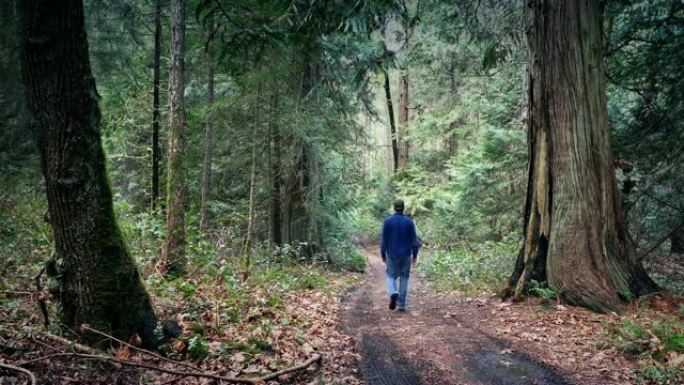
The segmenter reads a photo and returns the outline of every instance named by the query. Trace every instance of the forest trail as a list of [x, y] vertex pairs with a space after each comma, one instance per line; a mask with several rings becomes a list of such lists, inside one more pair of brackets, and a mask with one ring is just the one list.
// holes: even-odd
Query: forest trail
[[385, 266], [379, 257], [379, 249], [376, 244], [363, 250], [369, 261], [369, 271], [363, 282], [343, 298], [342, 322], [346, 332], [354, 337], [360, 355], [360, 372], [364, 381], [370, 385], [464, 384], [471, 385], [521, 385], [526, 384], [549, 385], [571, 385], [570, 381], [552, 367], [513, 347], [509, 342], [478, 328], [478, 313], [486, 311], [480, 304], [452, 295], [438, 295], [428, 289], [425, 279], [412, 272], [408, 302], [408, 311], [404, 313], [390, 311], [385, 291], [384, 272]]

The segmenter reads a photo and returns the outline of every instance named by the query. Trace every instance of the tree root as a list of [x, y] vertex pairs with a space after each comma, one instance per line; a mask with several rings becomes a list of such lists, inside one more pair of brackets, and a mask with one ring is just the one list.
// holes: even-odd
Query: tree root
[[32, 385], [36, 385], [37, 384], [35, 376], [32, 372], [26, 369], [16, 366], [8, 364], [2, 363], [0, 363], [0, 368], [2, 368], [15, 371], [22, 373], [26, 375], [30, 378], [31, 382]]
[[[322, 356], [317, 353], [303, 363], [268, 374], [260, 377], [250, 378], [244, 378], [225, 376], [215, 374], [196, 371], [184, 371], [166, 368], [141, 362], [119, 359], [114, 357], [97, 354], [71, 353], [55, 353], [19, 363], [22, 366], [57, 357], [72, 357], [103, 361], [124, 366], [136, 367], [179, 376], [205, 378], [239, 384], [263, 384], [267, 381], [275, 379], [280, 376], [286, 374], [304, 369], [317, 362], [321, 362]], [[25, 369], [11, 366], [9, 367], [26, 373], [32, 373]], [[32, 375], [33, 383], [35, 385], [35, 379]]]

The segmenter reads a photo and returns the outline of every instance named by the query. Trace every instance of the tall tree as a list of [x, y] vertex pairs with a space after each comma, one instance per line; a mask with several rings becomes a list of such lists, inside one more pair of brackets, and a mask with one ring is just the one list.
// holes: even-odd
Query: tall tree
[[386, 101], [388, 112], [390, 135], [391, 139], [391, 143], [393, 166], [393, 171], [396, 172], [399, 167], [399, 150], [398, 143], [397, 132], [394, 115], [394, 111], [391, 92], [389, 74], [387, 70], [383, 69], [384, 81], [384, 88]]
[[207, 73], [207, 106], [209, 110], [206, 117], [205, 132], [205, 140], [203, 160], [203, 172], [201, 196], [200, 229], [206, 231], [209, 227], [209, 215], [207, 207], [211, 188], [213, 145], [214, 114], [212, 109], [214, 98], [215, 79], [211, 45], [213, 32], [210, 31], [207, 35], [206, 48], [206, 52], [205, 56], [208, 68]]
[[160, 153], [159, 140], [160, 118], [160, 92], [161, 46], [161, 15], [162, 7], [161, 0], [155, 0], [155, 19], [154, 42], [153, 75], [153, 103], [152, 144], [152, 186], [151, 207], [155, 211], [159, 195], [159, 163]]
[[[271, 185], [269, 196], [269, 225], [270, 229], [269, 234], [270, 244], [271, 248], [282, 245], [282, 208], [281, 203], [282, 179], [281, 139], [280, 128], [277, 122], [272, 118], [269, 124], [269, 135], [270, 139], [269, 152], [270, 179]], [[277, 113], [278, 107], [278, 95], [276, 92], [273, 97], [272, 116]]]
[[186, 122], [184, 96], [184, 68], [186, 13], [184, 0], [171, 0], [172, 20], [171, 63], [169, 86], [170, 116], [169, 130], [168, 169], [167, 217], [166, 222], [167, 236], [160, 267], [161, 273], [180, 274], [185, 271], [185, 248], [186, 240], [185, 215], [187, 192], [184, 163], [186, 143]]
[[397, 132], [398, 138], [398, 162], [397, 166], [400, 170], [407, 165], [409, 156], [409, 142], [407, 138], [408, 128], [408, 124], [410, 117], [409, 80], [408, 72], [404, 70], [400, 73], [399, 80], [398, 120]]
[[601, 3], [595, 0], [534, 0], [527, 3], [526, 13], [528, 36], [528, 138], [529, 154], [527, 199], [524, 216], [524, 244], [504, 294], [522, 295], [531, 280], [545, 281], [569, 303], [600, 310], [617, 308], [621, 302], [621, 297], [646, 294], [658, 289], [647, 275], [636, 256], [622, 216], [613, 166], [607, 111], [603, 55]]
[[84, 323], [126, 339], [134, 333], [141, 335], [146, 346], [153, 346], [156, 318], [134, 262], [128, 252], [116, 221], [100, 135], [101, 118], [96, 87], [90, 64], [82, 0], [23, 0], [16, 3], [21, 34], [22, 69], [29, 107], [34, 116], [34, 130], [41, 159], [41, 165], [46, 184], [50, 221], [54, 235], [56, 256], [48, 265], [48, 273], [60, 284], [55, 289], [55, 296], [59, 299], [62, 323], [76, 331]]

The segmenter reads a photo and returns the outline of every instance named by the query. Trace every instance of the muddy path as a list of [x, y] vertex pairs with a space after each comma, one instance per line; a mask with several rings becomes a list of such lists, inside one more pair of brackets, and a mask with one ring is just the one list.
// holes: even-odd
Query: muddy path
[[525, 347], [516, 347], [478, 327], [478, 312], [484, 311], [477, 304], [452, 296], [441, 296], [431, 292], [422, 278], [412, 273], [407, 312], [401, 313], [389, 310], [384, 280], [384, 263], [380, 260], [378, 246], [372, 246], [364, 250], [369, 260], [369, 272], [363, 282], [343, 298], [343, 324], [346, 332], [354, 337], [360, 354], [360, 372], [363, 379], [369, 385], [465, 384], [482, 385], [520, 385], [527, 384], [550, 385], [568, 385], [573, 384], [556, 369], [521, 351]]

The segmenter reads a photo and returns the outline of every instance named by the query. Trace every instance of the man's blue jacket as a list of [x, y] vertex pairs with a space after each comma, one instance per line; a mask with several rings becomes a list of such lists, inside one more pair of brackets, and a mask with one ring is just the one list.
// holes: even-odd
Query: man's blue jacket
[[416, 232], [416, 227], [412, 220], [408, 217], [400, 213], [395, 213], [387, 217], [383, 224], [381, 240], [381, 256], [396, 259], [408, 257], [411, 255], [416, 259], [420, 245]]

